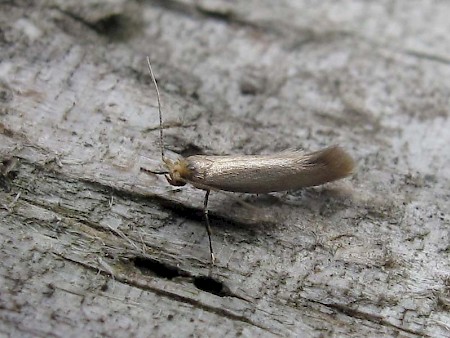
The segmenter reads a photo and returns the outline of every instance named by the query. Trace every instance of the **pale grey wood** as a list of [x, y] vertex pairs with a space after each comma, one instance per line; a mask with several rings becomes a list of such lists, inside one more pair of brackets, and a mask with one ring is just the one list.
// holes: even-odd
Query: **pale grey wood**
[[[449, 222], [450, 160], [449, 145], [450, 49], [450, 4], [442, 1], [417, 2], [403, 1], [392, 2], [325, 1], [313, 7], [309, 1], [97, 1], [12, 1], [0, 3], [0, 151], [1, 165], [0, 216], [0, 332], [7, 336], [222, 336], [396, 336], [445, 336], [449, 334]], [[140, 172], [141, 167], [156, 169], [160, 162], [156, 97], [144, 61], [149, 54], [162, 91], [168, 155], [200, 153], [213, 154], [264, 154], [295, 148], [316, 149], [339, 142], [358, 162], [358, 172], [349, 180], [298, 192], [255, 197], [212, 192], [209, 203], [217, 265], [210, 273], [207, 240], [202, 217], [203, 192], [189, 187], [173, 188], [162, 178]], [[7, 167], [15, 157], [19, 162], [15, 168]]]

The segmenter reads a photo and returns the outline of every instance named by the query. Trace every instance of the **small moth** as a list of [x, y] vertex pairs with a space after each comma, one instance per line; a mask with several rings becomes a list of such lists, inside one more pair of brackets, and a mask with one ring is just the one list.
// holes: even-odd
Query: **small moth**
[[156, 90], [158, 103], [161, 158], [167, 170], [152, 173], [165, 175], [168, 183], [174, 186], [182, 186], [188, 183], [197, 188], [206, 191], [203, 210], [205, 218], [210, 250], [211, 264], [214, 264], [215, 260], [211, 239], [211, 230], [207, 207], [210, 191], [215, 190], [256, 194], [294, 190], [306, 187], [315, 186], [343, 178], [351, 174], [355, 166], [352, 157], [339, 146], [333, 146], [311, 153], [306, 153], [299, 151], [289, 151], [268, 155], [213, 156], [205, 155], [195, 155], [173, 161], [165, 157], [163, 135], [163, 125], [159, 90], [148, 56], [147, 61], [149, 72]]

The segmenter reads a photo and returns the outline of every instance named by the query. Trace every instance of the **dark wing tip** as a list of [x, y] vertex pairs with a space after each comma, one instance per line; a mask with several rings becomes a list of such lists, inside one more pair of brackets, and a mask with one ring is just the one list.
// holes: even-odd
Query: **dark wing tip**
[[352, 157], [342, 148], [338, 146], [332, 146], [324, 150], [322, 155], [323, 159], [327, 164], [331, 171], [335, 173], [338, 178], [347, 176], [353, 173], [355, 168], [355, 163]]
[[348, 176], [354, 172], [355, 168], [355, 163], [352, 157], [343, 149], [341, 147], [336, 145], [310, 154], [309, 162], [318, 170], [317, 174], [318, 181], [316, 185], [340, 179]]

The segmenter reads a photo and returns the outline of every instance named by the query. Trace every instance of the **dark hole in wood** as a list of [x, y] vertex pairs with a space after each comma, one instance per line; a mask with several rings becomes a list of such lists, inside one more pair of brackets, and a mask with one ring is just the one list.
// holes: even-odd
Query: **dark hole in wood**
[[12, 188], [11, 187], [12, 182], [18, 175], [18, 171], [16, 170], [18, 162], [19, 161], [15, 158], [11, 158], [9, 159], [5, 159], [0, 162], [0, 188], [1, 188], [7, 192], [10, 192]]
[[231, 296], [231, 293], [229, 289], [226, 285], [219, 281], [211, 277], [203, 276], [199, 276], [194, 278], [194, 285], [199, 289], [206, 292], [222, 297], [227, 296]]
[[118, 33], [122, 31], [123, 29], [124, 19], [121, 15], [117, 14], [113, 14], [113, 15], [108, 16], [97, 21], [93, 26], [94, 29], [99, 33], [105, 35], [113, 35]]
[[109, 38], [112, 41], [123, 41], [140, 31], [140, 21], [135, 21], [132, 17], [122, 14], [113, 14], [100, 19], [92, 24], [91, 23], [91, 27], [98, 33]]
[[162, 262], [152, 259], [144, 257], [138, 257], [135, 257], [133, 261], [136, 268], [137, 268], [144, 274], [150, 274], [155, 275], [159, 277], [165, 278], [170, 280], [176, 277], [188, 277], [189, 273], [178, 268]]

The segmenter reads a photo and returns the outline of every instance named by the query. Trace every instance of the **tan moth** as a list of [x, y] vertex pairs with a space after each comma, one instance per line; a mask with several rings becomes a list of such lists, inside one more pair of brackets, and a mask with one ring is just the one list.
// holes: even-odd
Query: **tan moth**
[[211, 230], [208, 212], [208, 198], [211, 190], [217, 190], [246, 193], [266, 193], [300, 189], [305, 187], [316, 186], [343, 178], [351, 174], [355, 166], [352, 157], [339, 146], [332, 146], [315, 152], [307, 153], [300, 151], [288, 151], [267, 155], [235, 155], [223, 156], [195, 155], [173, 161], [167, 158], [164, 151], [163, 124], [160, 95], [157, 83], [148, 56], [147, 58], [148, 69], [156, 90], [158, 103], [161, 158], [166, 170], [152, 173], [165, 175], [169, 184], [176, 186], [191, 185], [206, 192], [204, 200], [204, 212], [209, 243], [211, 261], [213, 265], [215, 260], [211, 239]]

